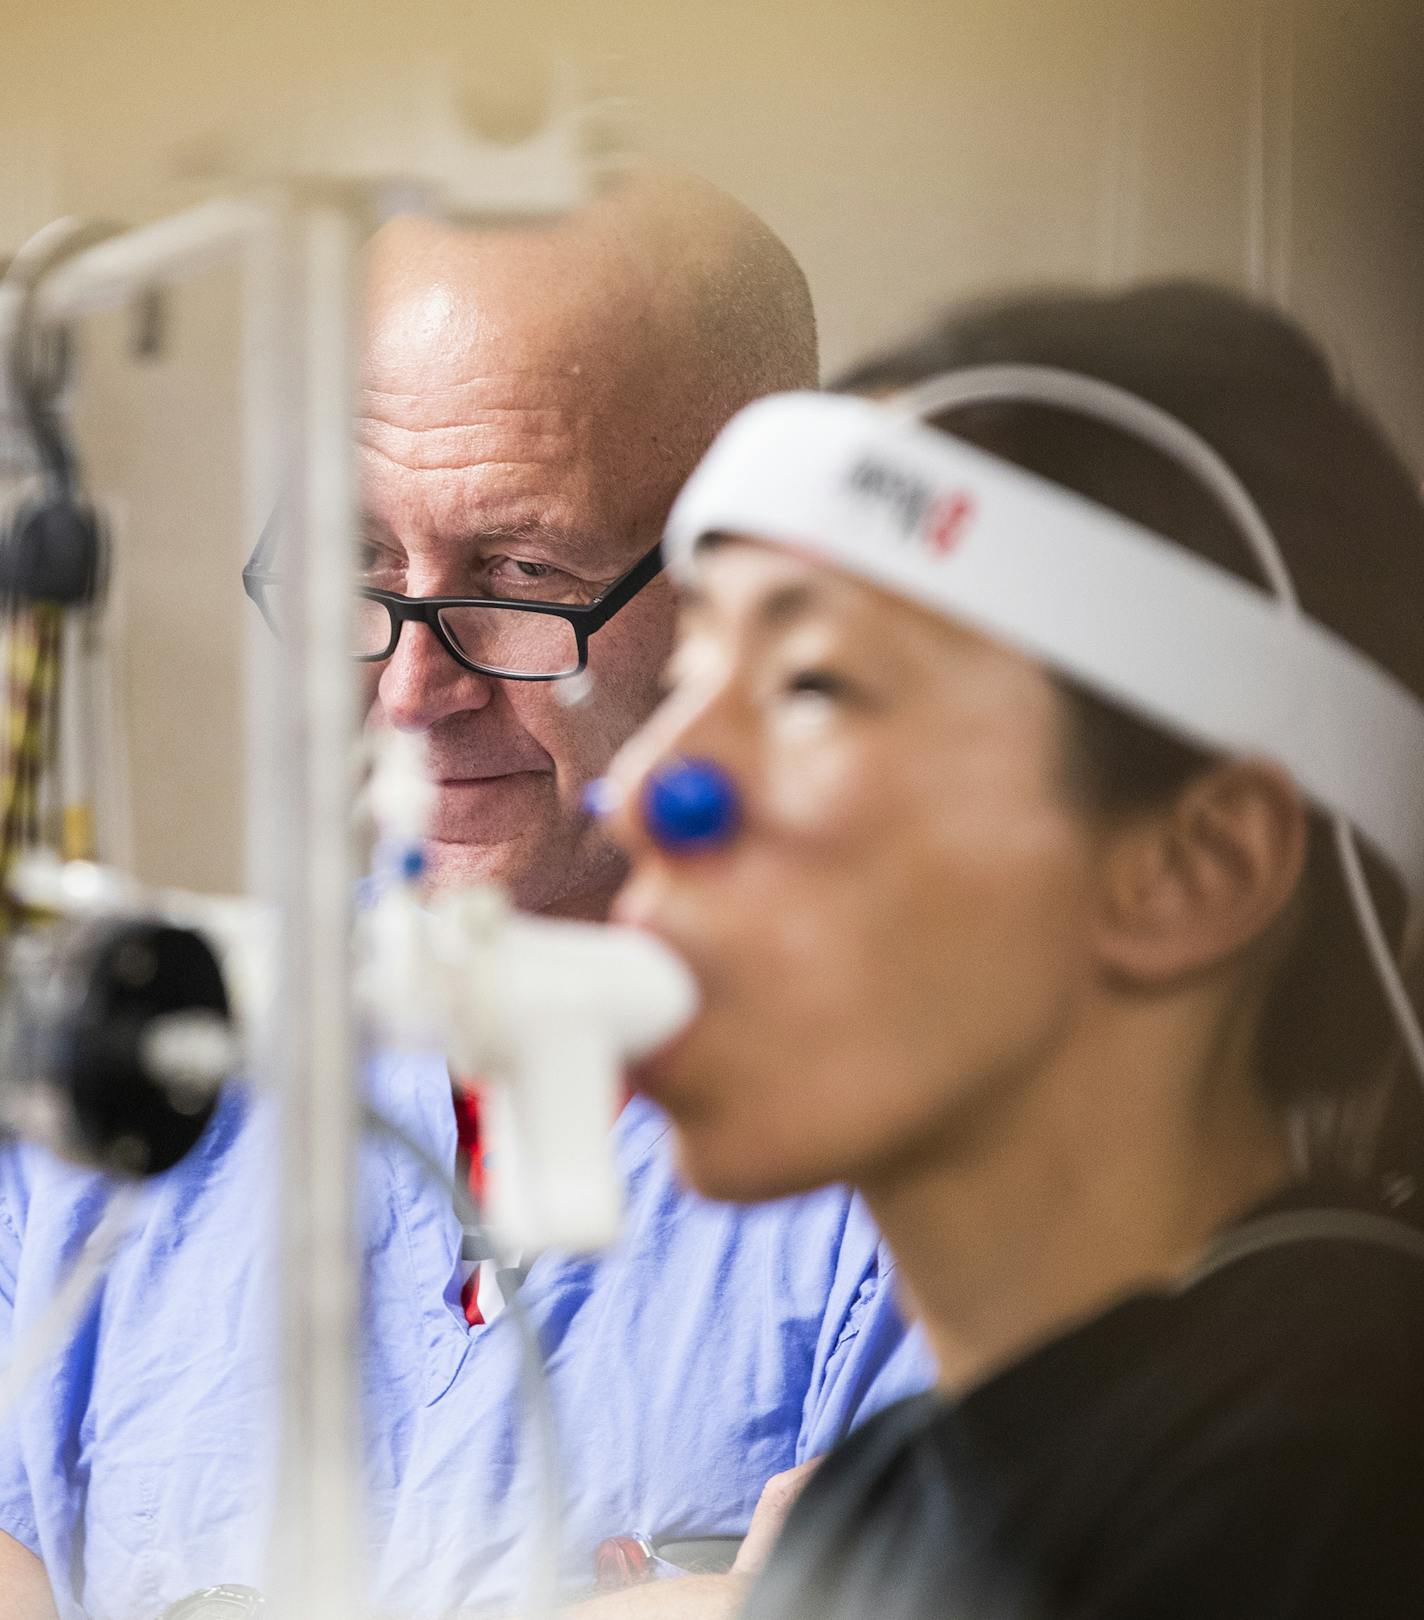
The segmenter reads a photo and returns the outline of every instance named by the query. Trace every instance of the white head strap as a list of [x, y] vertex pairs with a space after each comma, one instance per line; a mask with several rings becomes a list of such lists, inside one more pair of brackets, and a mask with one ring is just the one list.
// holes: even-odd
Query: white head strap
[[1018, 367], [1011, 393], [955, 373], [888, 405], [813, 393], [774, 396], [745, 408], [724, 430], [678, 499], [669, 521], [666, 555], [674, 573], [687, 574], [698, 539], [712, 532], [742, 533], [782, 543], [1012, 645], [1129, 710], [1210, 750], [1276, 759], [1320, 808], [1348, 819], [1390, 864], [1415, 902], [1424, 900], [1424, 707], [1402, 684], [1331, 631], [1300, 613], [1293, 600], [1268, 594], [1102, 506], [928, 427], [904, 412], [990, 398], [1037, 399]]

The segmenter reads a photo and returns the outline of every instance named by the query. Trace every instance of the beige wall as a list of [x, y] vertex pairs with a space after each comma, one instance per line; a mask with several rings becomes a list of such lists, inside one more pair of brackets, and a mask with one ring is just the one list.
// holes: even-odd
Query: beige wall
[[[432, 52], [453, 63], [472, 97], [498, 116], [535, 80], [545, 34], [579, 59], [589, 84], [627, 95], [624, 117], [649, 153], [699, 169], [764, 212], [806, 264], [821, 314], [826, 364], [833, 370], [964, 291], [999, 283], [1201, 272], [1270, 290], [1317, 328], [1418, 465], [1424, 466], [1424, 150], [1418, 113], [1424, 82], [1424, 9], [1414, 0], [1176, 0], [1162, 4], [1063, 0], [822, 0], [822, 4], [605, 0], [580, 5], [248, 4], [19, 0], [0, 69], [0, 246], [66, 209], [145, 218], [189, 200], [194, 188], [171, 179], [175, 148], [211, 156], [243, 121], [279, 125], [291, 107], [334, 97], [378, 121], [381, 92], [405, 66]], [[120, 683], [128, 715], [140, 867], [167, 880], [226, 887], [239, 881], [241, 752], [237, 570], [250, 540], [237, 521], [235, 303], [219, 280], [175, 299], [165, 355], [141, 366], [126, 359], [124, 323], [107, 321], [92, 341], [82, 408], [93, 481], [122, 500]]]

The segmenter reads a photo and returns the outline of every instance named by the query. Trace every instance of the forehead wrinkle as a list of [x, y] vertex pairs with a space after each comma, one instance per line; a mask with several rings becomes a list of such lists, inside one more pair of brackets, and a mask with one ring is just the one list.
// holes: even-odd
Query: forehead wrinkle
[[549, 560], [614, 576], [633, 561], [637, 549], [646, 549], [645, 525], [612, 508], [602, 510], [550, 488], [545, 477], [529, 475], [538, 468], [529, 463], [497, 463], [483, 466], [480, 488], [472, 489], [466, 479], [436, 468], [418, 474], [413, 504], [407, 503], [396, 514], [385, 509], [378, 494], [367, 488], [363, 519], [368, 533], [393, 539], [410, 551], [449, 546], [474, 552], [503, 544], [528, 544], [549, 551]]
[[[597, 567], [601, 560], [617, 560], [617, 549], [609, 543], [608, 537], [535, 517], [517, 521], [453, 525], [438, 538], [442, 548], [468, 552], [473, 559], [505, 545], [532, 546]], [[361, 530], [376, 540], [389, 541], [400, 539], [379, 514], [363, 510], [360, 517]]]
[[591, 424], [585, 423], [494, 420], [417, 428], [398, 426], [377, 418], [358, 416], [353, 427], [360, 447], [408, 471], [469, 470], [524, 463], [539, 465], [585, 456], [592, 439]]
[[533, 440], [526, 438], [517, 446], [500, 447], [497, 439], [486, 439], [465, 429], [434, 431], [398, 438], [359, 432], [360, 448], [402, 470], [410, 472], [468, 471], [562, 464], [568, 460], [572, 447], [558, 435], [548, 434]]
[[[573, 525], [559, 523], [537, 514], [507, 519], [454, 524], [449, 539], [452, 543], [486, 541], [528, 541], [593, 543], [598, 537]], [[386, 517], [374, 508], [363, 506], [360, 513], [360, 523], [363, 530], [375, 535], [392, 536], [394, 531]]]
[[[363, 391], [362, 401], [368, 408], [357, 413], [360, 419], [381, 422], [406, 431], [420, 431], [428, 427], [474, 426], [508, 417], [569, 417], [587, 414], [571, 412], [563, 406], [531, 403], [493, 404], [458, 410], [440, 410], [438, 399], [414, 395], [374, 395], [369, 391]], [[396, 408], [379, 408], [382, 401], [396, 401]]]
[[610, 395], [611, 389], [590, 381], [575, 370], [556, 373], [521, 371], [480, 377], [453, 384], [406, 389], [379, 388], [367, 382], [358, 389], [357, 397], [366, 415], [412, 427], [474, 422], [491, 415], [522, 415], [544, 413], [574, 417], [586, 415], [590, 400]]
[[491, 427], [507, 423], [516, 431], [547, 431], [560, 428], [570, 430], [585, 426], [595, 415], [585, 405], [573, 410], [565, 403], [518, 402], [514, 404], [446, 402], [442, 396], [386, 395], [363, 389], [356, 400], [356, 421], [400, 432], [417, 433], [429, 430]]

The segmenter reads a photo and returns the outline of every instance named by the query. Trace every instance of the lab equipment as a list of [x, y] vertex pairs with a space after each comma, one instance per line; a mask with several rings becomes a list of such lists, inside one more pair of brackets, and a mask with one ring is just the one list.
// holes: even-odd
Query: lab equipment
[[[350, 756], [355, 709], [348, 661], [356, 507], [349, 419], [357, 309], [355, 258], [366, 231], [389, 213], [423, 207], [468, 221], [549, 218], [588, 196], [597, 130], [562, 72], [543, 128], [517, 146], [477, 137], [459, 116], [457, 86], [386, 80], [341, 100], [335, 90], [286, 111], [264, 105], [225, 151], [234, 155], [218, 196], [169, 218], [95, 242], [34, 277], [23, 315], [42, 342], [93, 312], [143, 302], [174, 283], [229, 262], [240, 266], [244, 321], [242, 355], [246, 522], [256, 533], [286, 491], [281, 520], [293, 617], [276, 655], [268, 642], [250, 658], [249, 839], [254, 911], [282, 919], [265, 947], [234, 952], [243, 988], [227, 980], [246, 1059], [282, 1096], [282, 1497], [271, 1516], [277, 1532], [275, 1612], [308, 1620], [346, 1620], [357, 1611], [358, 1480], [355, 1352], [350, 1291], [354, 1166], [361, 1121], [355, 1081], [351, 946]], [[425, 929], [454, 980], [453, 957], [472, 942], [487, 959], [506, 928], [489, 900], [476, 900], [463, 920]], [[80, 943], [140, 924], [171, 945], [168, 919], [128, 911], [105, 922], [61, 917], [51, 948], [67, 940], [91, 977], [110, 957]], [[167, 1026], [141, 1049], [145, 1064], [192, 1066], [201, 1047], [210, 1079], [218, 1047], [211, 1028]], [[510, 995], [520, 995], [543, 944], [511, 925]], [[603, 1062], [638, 1016], [611, 1014], [585, 997]], [[541, 1091], [541, 1103], [499, 1105], [523, 1125], [552, 1122], [567, 1148], [566, 1122]], [[548, 1023], [541, 1059], [544, 1073], [570, 1047], [571, 1030]], [[572, 975], [584, 976], [591, 943], [552, 946]], [[526, 1218], [566, 1220], [541, 1196]], [[413, 116], [379, 118], [396, 95]], [[13, 333], [13, 301], [0, 310], [4, 336]], [[203, 922], [197, 929], [217, 956], [226, 953]], [[611, 1226], [606, 1188], [599, 1230]]]
[[696, 1010], [697, 990], [689, 969], [662, 944], [639, 930], [552, 920], [515, 913], [493, 887], [458, 890], [426, 901], [421, 892], [425, 824], [434, 793], [425, 773], [423, 735], [386, 729], [373, 738], [374, 766], [366, 797], [379, 832], [375, 899], [360, 920], [358, 994], [388, 1039], [405, 1048], [436, 1048], [449, 1054], [454, 1074], [486, 1080], [492, 1153], [487, 1220], [509, 1252], [598, 1249], [611, 1242], [618, 1228], [622, 1193], [609, 1142], [626, 1068], [677, 1034]]
[[[657, 844], [670, 852], [691, 854], [720, 847], [735, 837], [742, 820], [741, 796], [734, 780], [716, 761], [700, 758], [674, 758], [651, 774], [646, 781], [637, 807], [647, 830]], [[622, 787], [611, 777], [604, 777], [589, 783], [584, 793], [584, 807], [590, 815], [600, 819], [616, 814], [626, 800]]]
[[9, 713], [0, 778], [0, 883], [21, 847], [43, 838], [76, 859], [94, 855], [93, 758], [98, 733], [88, 700], [99, 647], [94, 632], [107, 571], [108, 535], [101, 512], [84, 494], [78, 456], [66, 430], [61, 401], [68, 378], [69, 343], [36, 321], [35, 300], [46, 274], [113, 232], [109, 226], [62, 219], [37, 234], [6, 266], [0, 289], [12, 312], [4, 359], [12, 397], [15, 435], [22, 445], [15, 469], [21, 473], [21, 499], [0, 530], [0, 585]]
[[37, 322], [36, 303], [48, 273], [115, 233], [111, 226], [63, 219], [40, 233], [11, 260], [2, 283], [13, 314], [6, 351], [8, 381], [36, 477], [0, 536], [0, 594], [5, 604], [8, 728], [0, 825], [0, 897], [4, 926], [0, 950], [0, 1124], [43, 1141], [60, 1155], [125, 1175], [142, 1176], [169, 1168], [192, 1147], [208, 1120], [234, 1050], [228, 1000], [218, 962], [201, 933], [143, 911], [136, 893], [109, 885], [108, 906], [94, 907], [96, 892], [51, 881], [32, 866], [33, 851], [48, 848], [73, 858], [92, 856], [97, 828], [85, 765], [98, 727], [87, 700], [84, 665], [96, 638], [69, 635], [76, 616], [93, 623], [100, 610], [110, 548], [104, 522], [85, 494], [61, 404], [69, 349], [64, 335]]
[[741, 817], [740, 800], [735, 783], [725, 770], [712, 760], [698, 758], [673, 760], [650, 776], [643, 790], [641, 809], [650, 834], [667, 850], [689, 852], [714, 848], [730, 841], [735, 835]]
[[168, 1169], [192, 1149], [213, 1113], [219, 1087], [232, 1073], [238, 1051], [228, 997], [217, 956], [200, 933], [152, 918], [118, 915], [110, 918], [68, 919], [18, 936], [9, 947], [0, 1002], [0, 1073], [5, 1105], [0, 1117], [12, 1130], [44, 1143], [60, 1155], [125, 1176], [144, 1176]]

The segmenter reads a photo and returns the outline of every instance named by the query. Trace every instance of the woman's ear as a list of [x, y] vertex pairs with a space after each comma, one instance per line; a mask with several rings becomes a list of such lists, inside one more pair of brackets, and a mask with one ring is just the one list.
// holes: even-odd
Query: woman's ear
[[1214, 968], [1262, 939], [1293, 898], [1304, 868], [1308, 829], [1307, 810], [1299, 792], [1285, 772], [1266, 761], [1226, 761], [1206, 769], [1166, 806], [1140, 815], [1109, 835], [1105, 844], [1097, 948], [1104, 967], [1121, 982], [1159, 988]]

